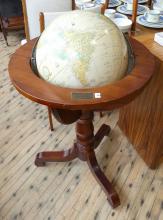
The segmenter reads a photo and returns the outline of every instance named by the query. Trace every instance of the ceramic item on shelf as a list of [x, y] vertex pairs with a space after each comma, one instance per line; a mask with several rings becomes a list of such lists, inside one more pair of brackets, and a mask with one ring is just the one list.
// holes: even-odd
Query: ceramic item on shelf
[[124, 33], [128, 32], [131, 28], [132, 22], [130, 19], [122, 18], [115, 18], [113, 21], [123, 33]]
[[84, 5], [83, 10], [84, 10], [96, 13], [101, 13], [101, 6], [97, 4], [88, 3]]
[[94, 1], [98, 4], [105, 4], [105, 0], [96, 0]]
[[[124, 5], [118, 6], [117, 9], [118, 12], [128, 15], [132, 15], [132, 10], [129, 10], [127, 9], [125, 3]], [[149, 11], [148, 7], [147, 7], [143, 5], [138, 5], [137, 14], [139, 15], [144, 14], [148, 9]]]
[[126, 0], [126, 1], [125, 5], [127, 10], [133, 10], [133, 0]]
[[147, 21], [145, 16], [143, 15], [141, 15], [137, 17], [137, 23], [142, 25], [146, 27], [153, 28], [159, 28], [157, 29], [162, 28], [163, 28], [163, 15], [160, 15], [160, 19], [158, 23], [152, 23]]
[[89, 0], [75, 0], [76, 5], [77, 4], [81, 4], [90, 3], [93, 1]]
[[[86, 4], [90, 4], [90, 7], [92, 3], [93, 5], [96, 4], [90, 1], [92, 0], [75, 0], [75, 1], [77, 8], [80, 8], [81, 10], [84, 9], [84, 8]], [[93, 7], [93, 6], [92, 5], [92, 7]]]
[[84, 8], [91, 8], [95, 6], [95, 3], [91, 2], [86, 3], [84, 4]]
[[[110, 0], [109, 3], [109, 8], [113, 8], [118, 6], [121, 5], [122, 2], [119, 0]], [[98, 4], [104, 4], [105, 2], [105, 0], [96, 0], [95, 2]]]
[[104, 13], [105, 16], [111, 19], [114, 19], [116, 11], [117, 10], [111, 9], [106, 9]]
[[154, 3], [153, 6], [154, 11], [155, 10], [159, 10], [162, 15], [163, 13], [163, 0], [162, 3]]
[[153, 0], [154, 3], [163, 4], [162, 0]]
[[[148, 2], [148, 0], [138, 0], [139, 5], [140, 4], [143, 4]], [[126, 0], [120, 0], [125, 3], [128, 1]]]
[[114, 18], [113, 19], [109, 17], [107, 13], [104, 14], [104, 15], [112, 20], [116, 18], [123, 18], [128, 19], [128, 17], [126, 15], [119, 13], [116, 12], [114, 15]]
[[144, 14], [144, 15], [147, 21], [153, 23], [158, 23], [160, 20], [160, 11], [156, 10], [150, 10], [148, 11]]
[[76, 3], [77, 9], [91, 11], [89, 12], [101, 13], [101, 5], [97, 4], [94, 2], [89, 1], [85, 1], [85, 2], [81, 0], [76, 0], [77, 5]]

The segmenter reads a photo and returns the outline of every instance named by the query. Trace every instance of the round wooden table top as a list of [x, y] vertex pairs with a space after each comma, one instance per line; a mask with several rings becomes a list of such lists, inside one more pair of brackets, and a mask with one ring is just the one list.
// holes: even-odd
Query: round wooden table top
[[[131, 43], [135, 58], [135, 63], [134, 67], [131, 72], [122, 79], [114, 83], [99, 87], [87, 89], [74, 89], [58, 87], [43, 80], [34, 74], [32, 70], [30, 65], [30, 61], [32, 50], [36, 40], [33, 40], [18, 49], [12, 56], [9, 65], [9, 73], [13, 84], [19, 92], [28, 98], [34, 101], [51, 107], [60, 109], [81, 110], [109, 110], [113, 109], [118, 108], [128, 103], [132, 100], [138, 95], [148, 82], [155, 71], [157, 63], [156, 61], [156, 57], [149, 52], [143, 45], [134, 39], [130, 38]], [[96, 98], [94, 93], [99, 93], [102, 98]]]

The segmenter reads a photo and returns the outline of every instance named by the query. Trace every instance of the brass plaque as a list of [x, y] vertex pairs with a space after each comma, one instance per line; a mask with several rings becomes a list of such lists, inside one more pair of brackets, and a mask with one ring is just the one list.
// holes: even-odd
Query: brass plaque
[[72, 99], [80, 100], [84, 100], [93, 99], [94, 97], [94, 93], [72, 93], [71, 95]]

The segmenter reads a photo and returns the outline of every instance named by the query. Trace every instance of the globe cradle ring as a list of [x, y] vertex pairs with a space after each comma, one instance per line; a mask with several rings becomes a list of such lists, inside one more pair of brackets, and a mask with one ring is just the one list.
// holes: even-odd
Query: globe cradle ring
[[[37, 40], [35, 39], [24, 45], [17, 50], [12, 56], [10, 60], [9, 67], [9, 72], [11, 80], [18, 91], [25, 96], [30, 99], [41, 104], [47, 105], [55, 108], [77, 110], [77, 109], [100, 110], [109, 110], [113, 109], [118, 108], [128, 103], [138, 95], [149, 81], [152, 76], [155, 72], [156, 66], [158, 65], [157, 58], [149, 52], [150, 51], [140, 43], [132, 38], [129, 38], [135, 59], [134, 64], [132, 71], [120, 80], [110, 84], [104, 86], [93, 88], [75, 89], [67, 88], [63, 88], [49, 83], [38, 77], [34, 72], [31, 67], [30, 63], [32, 50]], [[72, 93], [100, 93], [102, 98], [82, 99], [80, 100], [76, 99], [72, 99]], [[19, 68], [15, 68], [16, 65]]]

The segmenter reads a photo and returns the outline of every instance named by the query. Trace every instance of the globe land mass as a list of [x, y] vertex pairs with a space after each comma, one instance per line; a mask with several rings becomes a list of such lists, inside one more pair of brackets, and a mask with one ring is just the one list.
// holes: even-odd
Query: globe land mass
[[83, 86], [86, 86], [88, 82], [87, 81], [85, 73], [88, 71], [89, 66], [91, 57], [94, 50], [95, 49], [93, 44], [90, 44], [91, 40], [92, 42], [94, 38], [94, 34], [89, 32], [84, 33], [72, 32], [65, 32], [65, 35], [67, 42], [69, 45], [71, 47], [76, 51], [78, 55], [78, 59], [74, 59], [73, 67], [72, 68], [77, 78]]

